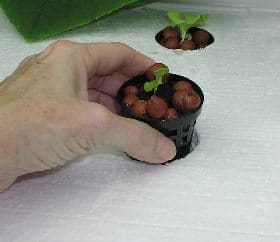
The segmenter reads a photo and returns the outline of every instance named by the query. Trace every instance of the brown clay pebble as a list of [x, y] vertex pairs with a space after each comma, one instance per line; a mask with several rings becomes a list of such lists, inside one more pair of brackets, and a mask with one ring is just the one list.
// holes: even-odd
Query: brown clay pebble
[[194, 50], [196, 49], [196, 45], [195, 45], [194, 41], [190, 40], [184, 40], [184, 41], [180, 43], [180, 45], [181, 49], [186, 50]]
[[188, 90], [192, 90], [192, 86], [189, 82], [183, 81], [179, 81], [173, 86], [173, 90], [176, 92], [179, 91], [183, 91], [183, 90], [187, 91]]
[[169, 49], [178, 49], [180, 46], [179, 39], [177, 38], [168, 38], [166, 41], [164, 46]]
[[210, 35], [207, 31], [203, 30], [199, 30], [195, 31], [192, 35], [192, 39], [197, 46], [201, 48], [203, 46], [207, 45], [209, 43], [210, 39]]
[[143, 117], [146, 113], [146, 101], [142, 100], [138, 100], [138, 102], [137, 100], [131, 109], [131, 112], [135, 115], [139, 117]]
[[178, 29], [170, 26], [168, 27], [166, 27], [163, 31], [163, 36], [165, 39], [172, 38], [178, 38], [178, 39], [180, 38], [180, 34], [178, 30], [176, 30]]
[[161, 45], [165, 47], [165, 45], [167, 41], [168, 40], [164, 38], [160, 40], [159, 43]]
[[190, 91], [192, 92], [187, 92], [183, 99], [184, 111], [185, 112], [191, 112], [198, 108], [199, 107], [201, 102], [200, 97], [195, 91]]
[[128, 95], [123, 98], [122, 102], [125, 107], [130, 108], [138, 101], [138, 97], [134, 95]]
[[129, 85], [131, 86], [127, 86], [124, 90], [124, 94], [125, 96], [130, 95], [137, 95], [138, 93], [138, 88], [135, 86]]
[[166, 101], [161, 98], [157, 96], [153, 95], [154, 96], [151, 96], [150, 100], [147, 101], [146, 108], [147, 114], [152, 118], [159, 119], [157, 118], [162, 118], [166, 112], [168, 108]]
[[184, 91], [178, 91], [173, 95], [172, 102], [175, 109], [180, 112], [183, 112], [184, 108], [183, 99], [186, 94], [186, 91], [182, 90]]
[[[167, 66], [162, 63], [156, 63], [150, 67], [146, 72], [146, 77], [148, 80], [149, 81], [153, 81], [155, 79], [154, 72], [159, 69], [162, 68], [168, 68]], [[163, 77], [163, 81], [167, 81], [168, 77], [168, 74]]]
[[164, 117], [166, 119], [175, 119], [179, 117], [179, 115], [177, 111], [175, 110], [177, 109], [172, 108], [168, 108], [168, 109], [165, 114]]
[[196, 48], [201, 49], [206, 48], [208, 44], [206, 43], [202, 43], [196, 46], [198, 47]]

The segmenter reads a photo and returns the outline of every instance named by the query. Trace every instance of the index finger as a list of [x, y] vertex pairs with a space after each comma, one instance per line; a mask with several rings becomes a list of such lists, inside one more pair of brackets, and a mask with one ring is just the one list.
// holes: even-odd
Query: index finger
[[89, 76], [95, 75], [99, 76], [103, 76], [110, 75], [115, 72], [117, 72], [129, 77], [135, 76], [144, 72], [155, 62], [152, 59], [148, 57], [128, 46], [122, 43], [94, 43], [90, 44], [86, 44], [85, 47], [87, 51], [84, 54], [84, 50], [79, 53], [84, 56], [85, 65], [86, 65]]
[[66, 64], [70, 72], [81, 75], [78, 76], [84, 76], [85, 73], [80, 73], [86, 70], [88, 79], [94, 75], [101, 76], [112, 75], [115, 71], [127, 76], [135, 76], [144, 72], [150, 66], [155, 62], [152, 59], [140, 53], [128, 46], [122, 43], [80, 43], [64, 40], [59, 40], [50, 45], [48, 48], [39, 55], [38, 60], [41, 63], [47, 62], [53, 65], [57, 64], [65, 66]]

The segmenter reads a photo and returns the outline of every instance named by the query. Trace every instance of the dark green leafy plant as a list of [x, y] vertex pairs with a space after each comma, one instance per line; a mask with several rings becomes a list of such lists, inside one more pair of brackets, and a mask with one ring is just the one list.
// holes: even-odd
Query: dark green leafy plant
[[159, 86], [159, 85], [163, 84], [163, 78], [164, 76], [169, 74], [169, 69], [167, 68], [160, 68], [154, 72], [155, 79], [151, 81], [145, 82], [144, 86], [144, 90], [147, 92], [155, 91], [154, 92], [155, 95], [157, 90]]
[[0, 0], [0, 4], [8, 17], [11, 23], [15, 25], [16, 29], [23, 35], [25, 39], [31, 41], [45, 38], [53, 35], [59, 33], [82, 26], [109, 14], [129, 4], [137, 2], [142, 2], [145, 0], [69, 0]]
[[184, 41], [185, 39], [189, 39], [191, 35], [189, 32], [189, 29], [193, 27], [198, 27], [204, 24], [208, 19], [210, 15], [208, 14], [197, 15], [185, 14], [182, 18], [179, 12], [168, 12], [167, 15], [170, 20], [175, 26], [179, 28], [181, 36], [181, 40]]

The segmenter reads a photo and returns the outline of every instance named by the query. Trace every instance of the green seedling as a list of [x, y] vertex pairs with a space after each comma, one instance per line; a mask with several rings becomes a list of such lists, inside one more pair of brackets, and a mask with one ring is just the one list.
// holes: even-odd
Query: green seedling
[[167, 13], [168, 17], [173, 24], [180, 29], [181, 41], [183, 41], [190, 38], [191, 36], [189, 29], [193, 27], [198, 27], [204, 24], [208, 19], [210, 15], [209, 14], [193, 15], [189, 14], [185, 14], [184, 17], [181, 16], [179, 12], [173, 12], [173, 11]]
[[163, 78], [164, 76], [169, 74], [169, 69], [167, 68], [160, 68], [155, 71], [154, 72], [155, 79], [151, 81], [145, 82], [144, 86], [144, 90], [147, 92], [155, 91], [154, 92], [155, 95], [157, 91], [159, 85], [163, 84]]

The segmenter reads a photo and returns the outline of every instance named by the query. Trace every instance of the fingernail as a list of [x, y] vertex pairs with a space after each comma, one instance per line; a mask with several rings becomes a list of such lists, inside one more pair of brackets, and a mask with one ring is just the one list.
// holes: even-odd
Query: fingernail
[[168, 139], [168, 138], [163, 137], [161, 138], [160, 138], [156, 148], [156, 153], [158, 162], [161, 163], [170, 160], [175, 157], [176, 153], [176, 148], [174, 142]]

